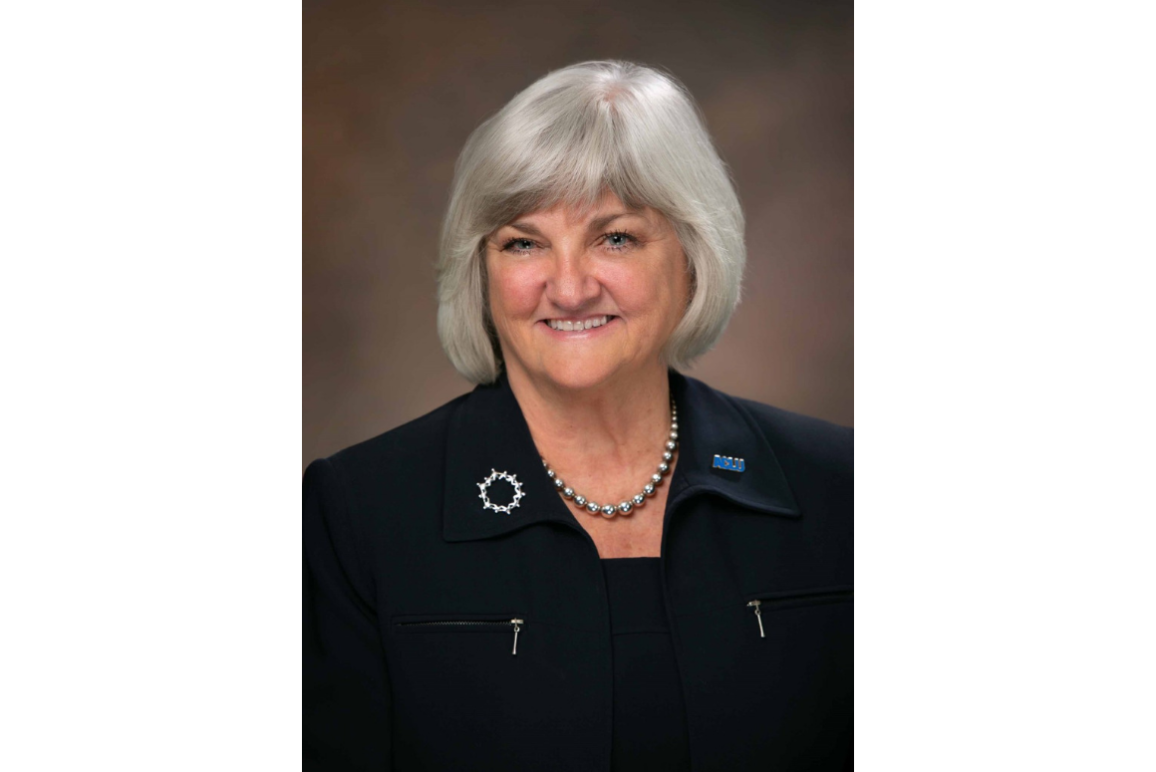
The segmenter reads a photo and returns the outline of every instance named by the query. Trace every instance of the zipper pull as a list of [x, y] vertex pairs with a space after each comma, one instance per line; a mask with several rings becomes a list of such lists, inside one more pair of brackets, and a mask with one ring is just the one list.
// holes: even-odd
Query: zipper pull
[[761, 601], [757, 599], [749, 602], [747, 607], [752, 607], [756, 616], [758, 622], [761, 638], [765, 638], [765, 634], [761, 617], [761, 611], [760, 609]]
[[518, 634], [521, 628], [520, 625], [524, 623], [524, 620], [515, 618], [515, 619], [510, 620], [514, 627], [514, 639], [512, 655], [516, 655], [517, 651], [517, 644]]

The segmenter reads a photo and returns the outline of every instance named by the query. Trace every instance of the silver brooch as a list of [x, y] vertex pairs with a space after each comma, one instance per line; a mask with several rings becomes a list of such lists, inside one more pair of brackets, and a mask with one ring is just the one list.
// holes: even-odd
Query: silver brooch
[[[482, 482], [477, 484], [480, 490], [479, 498], [483, 500], [485, 509], [491, 509], [500, 513], [509, 514], [513, 508], [519, 506], [520, 500], [526, 496], [522, 491], [522, 486], [515, 476], [504, 471], [498, 472], [492, 468], [491, 475]], [[487, 490], [493, 482], [500, 479], [506, 481], [514, 487], [514, 496], [512, 501], [505, 505], [496, 505], [488, 498]]]

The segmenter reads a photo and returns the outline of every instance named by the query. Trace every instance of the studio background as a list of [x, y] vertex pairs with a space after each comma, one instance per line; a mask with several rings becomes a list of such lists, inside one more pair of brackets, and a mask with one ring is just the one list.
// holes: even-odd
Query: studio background
[[564, 3], [363, 2], [337, 1], [304, 3], [303, 142], [303, 464], [400, 425], [473, 388], [451, 366], [436, 337], [435, 257], [441, 216], [447, 203], [454, 162], [469, 133], [519, 91], [549, 71], [583, 60], [618, 58], [662, 68], [684, 82], [698, 103], [720, 154], [730, 168], [745, 212], [748, 259], [742, 300], [723, 338], [686, 373], [726, 392], [847, 425], [853, 425], [853, 39], [851, 3], [694, 3], [581, 1]]

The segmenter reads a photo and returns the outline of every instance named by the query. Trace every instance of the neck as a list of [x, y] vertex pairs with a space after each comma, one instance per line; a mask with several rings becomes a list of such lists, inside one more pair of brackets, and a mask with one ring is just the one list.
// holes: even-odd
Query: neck
[[665, 364], [657, 362], [643, 370], [615, 378], [593, 387], [580, 389], [568, 389], [548, 380], [534, 378], [518, 367], [508, 368], [509, 383], [535, 439], [549, 436], [551, 445], [559, 444], [558, 440], [568, 438], [576, 445], [596, 450], [602, 447], [622, 445], [648, 428], [657, 426], [660, 433], [668, 424], [670, 399], [668, 373]]
[[664, 363], [656, 362], [650, 367], [590, 388], [568, 389], [534, 378], [516, 366], [508, 369], [509, 383], [522, 411], [539, 452], [563, 477], [590, 485], [596, 480], [610, 488], [609, 494], [624, 486], [632, 492], [654, 471], [669, 431], [670, 419], [669, 377]]

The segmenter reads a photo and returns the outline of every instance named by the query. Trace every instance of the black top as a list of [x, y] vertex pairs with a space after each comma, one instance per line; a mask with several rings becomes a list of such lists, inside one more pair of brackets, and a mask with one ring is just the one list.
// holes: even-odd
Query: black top
[[659, 770], [678, 772], [690, 769], [685, 710], [679, 682], [676, 659], [664, 610], [662, 592], [660, 558], [602, 559], [609, 598], [613, 644], [613, 722], [612, 771]]
[[[548, 770], [552, 772], [609, 772], [622, 742], [648, 734], [615, 724], [615, 701], [631, 691], [617, 686], [616, 652], [635, 635], [613, 635], [605, 567], [591, 538], [547, 475], [515, 396], [504, 377], [404, 426], [311, 464], [304, 479], [304, 769], [320, 772], [402, 772]], [[672, 371], [669, 386], [679, 411], [679, 463], [668, 478], [661, 550], [662, 600], [677, 668], [672, 667], [684, 706], [686, 736], [694, 772], [840, 772], [852, 760], [852, 431], [724, 394]], [[516, 507], [488, 508], [480, 495], [485, 479], [502, 472], [517, 481], [521, 494]], [[514, 501], [514, 484], [505, 479], [490, 486], [488, 496], [499, 506]], [[648, 712], [620, 708], [620, 719]]]

